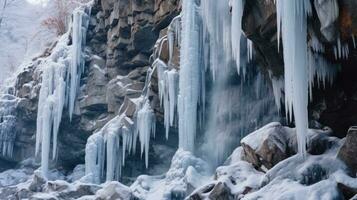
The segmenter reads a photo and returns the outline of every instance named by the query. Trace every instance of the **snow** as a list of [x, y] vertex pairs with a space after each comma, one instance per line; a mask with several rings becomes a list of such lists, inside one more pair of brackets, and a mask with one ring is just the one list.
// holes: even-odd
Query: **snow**
[[151, 200], [163, 199], [161, 200], [171, 200], [173, 196], [182, 199], [188, 195], [188, 185], [190, 184], [194, 185], [198, 187], [209, 179], [208, 174], [208, 164], [202, 160], [193, 156], [191, 152], [185, 151], [179, 148], [172, 160], [170, 170], [163, 176], [151, 176], [143, 175], [138, 177], [137, 179], [130, 187], [134, 195], [140, 199]]
[[298, 137], [299, 152], [301, 156], [306, 156], [306, 137], [305, 133], [307, 132], [308, 124], [308, 114], [307, 110], [308, 102], [308, 77], [307, 50], [307, 16], [311, 11], [311, 6], [308, 0], [297, 1], [283, 0], [277, 0], [276, 2], [277, 14], [278, 34], [279, 38], [281, 30], [283, 44], [285, 80], [285, 105], [287, 118], [291, 121], [292, 119], [292, 114], [294, 114], [295, 123]]
[[15, 72], [23, 67], [22, 63], [28, 63], [34, 56], [42, 52], [56, 38], [55, 34], [47, 30], [41, 26], [41, 22], [51, 14], [51, 8], [31, 4], [24, 0], [17, 0], [9, 3], [9, 5], [3, 11], [3, 3], [6, 2], [2, 0], [0, 3], [0, 18], [4, 17], [0, 25], [0, 43], [2, 44], [0, 47], [0, 63], [2, 67], [2, 72], [0, 75], [0, 86], [3, 86], [5, 79], [12, 78], [17, 74]]
[[[271, 134], [275, 134], [278, 136], [283, 135], [278, 133], [282, 131], [284, 131], [285, 132], [284, 128], [280, 123], [276, 122], [272, 122], [257, 130], [243, 138], [241, 141], [242, 144], [245, 144], [252, 148], [254, 151], [258, 151], [259, 149], [263, 144], [263, 142], [265, 142], [267, 138], [271, 136]], [[276, 147], [277, 146], [284, 152], [286, 148], [285, 146], [280, 146], [283, 144], [279, 143], [276, 143]], [[286, 132], [287, 133], [286, 137], [290, 137], [292, 135], [291, 132], [287, 131]]]
[[29, 179], [31, 173], [34, 171], [24, 168], [21, 169], [11, 169], [0, 173], [0, 187], [3, 187], [16, 185], [20, 183], [22, 183]]

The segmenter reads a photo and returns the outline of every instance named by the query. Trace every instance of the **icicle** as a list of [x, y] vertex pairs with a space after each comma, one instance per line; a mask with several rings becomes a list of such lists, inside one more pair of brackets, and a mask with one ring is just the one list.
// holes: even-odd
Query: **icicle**
[[[311, 6], [309, 0], [294, 1], [288, 0], [277, 0], [276, 4], [278, 20], [277, 22], [278, 26], [278, 31], [281, 30], [284, 50], [285, 76], [285, 103], [288, 119], [292, 120], [292, 114], [294, 110], [294, 115], [297, 133], [299, 154], [304, 157], [306, 154], [306, 135], [308, 127], [308, 114], [307, 110], [308, 102], [308, 79], [307, 50], [307, 14], [311, 12]], [[281, 23], [281, 29], [279, 27]]]
[[352, 34], [353, 47], [356, 48], [356, 43], [355, 36]]
[[102, 172], [104, 164], [103, 157], [104, 140], [101, 134], [96, 133], [92, 135], [88, 138], [85, 150], [85, 174], [90, 177], [90, 182], [98, 184], [102, 181], [101, 180]]
[[73, 14], [72, 41], [72, 61], [69, 72], [70, 73], [69, 94], [69, 115], [71, 120], [74, 109], [75, 103], [78, 88], [80, 83], [81, 75], [84, 70], [84, 63], [83, 48], [85, 44], [86, 36], [86, 32], [88, 27], [89, 21], [89, 16], [81, 9], [76, 9]]
[[141, 109], [138, 111], [137, 116], [137, 129], [136, 131], [139, 137], [139, 139], [141, 146], [141, 154], [145, 154], [145, 162], [147, 168], [148, 166], [148, 162], [149, 156], [148, 158], [149, 148], [149, 144], [151, 135], [155, 133], [155, 125], [156, 123], [154, 111], [152, 109], [149, 103], [149, 100], [146, 100], [143, 105]]
[[[243, 4], [243, 0], [232, 0], [230, 1], [232, 8], [232, 22], [231, 29], [232, 33], [231, 34], [232, 48], [233, 58], [235, 59], [237, 67], [238, 75], [240, 72], [240, 43], [242, 31], [242, 21], [244, 5]], [[250, 52], [249, 50], [248, 57], [250, 56]]]
[[313, 89], [315, 78], [320, 89], [320, 82], [324, 83], [322, 84], [324, 89], [326, 85], [325, 83], [328, 82], [331, 86], [333, 82], [336, 75], [340, 68], [338, 65], [330, 63], [321, 55], [313, 52], [310, 49], [308, 52], [309, 78], [309, 82], [310, 100], [312, 100], [312, 87]]
[[169, 55], [169, 64], [173, 63], [172, 62], [173, 55], [174, 51], [174, 46], [176, 45], [180, 45], [181, 39], [181, 15], [177, 16], [171, 21], [171, 22], [168, 28], [167, 39], [168, 37]]
[[247, 39], [247, 58], [248, 62], [252, 61], [253, 57], [253, 42], [251, 40]]
[[270, 74], [270, 78], [272, 82], [273, 93], [274, 95], [275, 103], [277, 107], [279, 114], [281, 110], [281, 103], [283, 102], [283, 98], [282, 93], [284, 90], [284, 79], [280, 78], [276, 78], [271, 75], [271, 73], [268, 74]]

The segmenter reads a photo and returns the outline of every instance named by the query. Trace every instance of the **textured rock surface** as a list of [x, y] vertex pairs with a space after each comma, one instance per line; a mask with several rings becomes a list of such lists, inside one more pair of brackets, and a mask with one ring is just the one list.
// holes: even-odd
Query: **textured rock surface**
[[339, 158], [348, 166], [351, 171], [351, 173], [354, 177], [355, 176], [357, 175], [357, 161], [356, 157], [357, 149], [357, 131], [356, 127], [352, 127], [348, 132], [347, 137], [346, 135], [345, 141], [340, 150], [338, 154], [338, 158]]

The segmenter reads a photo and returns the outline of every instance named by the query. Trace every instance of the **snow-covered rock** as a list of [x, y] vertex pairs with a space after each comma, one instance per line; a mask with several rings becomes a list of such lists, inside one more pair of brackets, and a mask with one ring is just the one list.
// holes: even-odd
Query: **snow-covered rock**
[[351, 171], [352, 175], [357, 176], [357, 161], [356, 157], [357, 153], [357, 127], [354, 127], [350, 128], [346, 137], [344, 143], [339, 151], [338, 156], [338, 158], [342, 160], [348, 166]]
[[293, 133], [279, 123], [270, 123], [262, 128], [250, 134], [241, 140], [241, 142], [243, 149], [243, 159], [253, 164], [257, 167], [263, 166], [263, 168], [269, 169], [279, 162], [283, 160], [289, 156], [288, 151], [288, 141], [290, 137], [292, 137]]
[[179, 149], [174, 156], [172, 160], [171, 166], [169, 170], [165, 175], [159, 176], [149, 176], [143, 175], [138, 177], [136, 181], [130, 187], [134, 195], [140, 199], [147, 200], [153, 200], [160, 199], [164, 200], [179, 199], [183, 199], [189, 194], [196, 188], [204, 184], [209, 172], [208, 164], [202, 160], [193, 156], [190, 152]]

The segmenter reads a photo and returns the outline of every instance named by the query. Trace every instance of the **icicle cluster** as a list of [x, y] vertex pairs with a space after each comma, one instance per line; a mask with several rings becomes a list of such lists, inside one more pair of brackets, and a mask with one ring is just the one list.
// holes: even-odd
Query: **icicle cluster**
[[327, 84], [327, 83], [331, 85], [333, 84], [334, 80], [335, 77], [340, 68], [339, 64], [334, 64], [327, 61], [322, 55], [315, 53], [310, 50], [308, 52], [308, 56], [309, 78], [309, 86], [310, 100], [312, 100], [312, 90], [315, 86], [315, 82], [317, 83], [317, 87], [325, 89]]
[[158, 80], [159, 94], [161, 105], [161, 107], [163, 103], [164, 111], [164, 121], [166, 132], [166, 139], [168, 139], [169, 133], [169, 128], [174, 125], [175, 116], [177, 104], [178, 89], [179, 75], [178, 71], [174, 68], [170, 69], [169, 68], [164, 62], [159, 59], [157, 59], [153, 64], [154, 68], [156, 68], [158, 76]]
[[121, 169], [125, 162], [126, 153], [127, 151], [131, 152], [133, 144], [134, 138], [134, 122], [123, 114], [116, 117], [109, 122], [98, 132], [89, 137], [87, 141], [85, 152], [86, 153], [85, 160], [85, 168], [86, 180], [90, 182], [99, 184], [104, 180], [110, 181], [114, 180], [118, 180], [121, 175]]
[[278, 42], [280, 39], [280, 32], [282, 36], [285, 70], [285, 105], [288, 119], [292, 120], [292, 115], [294, 112], [294, 116], [297, 133], [299, 154], [305, 157], [306, 151], [306, 135], [308, 127], [308, 113], [307, 109], [308, 105], [308, 75], [307, 52], [307, 16], [311, 11], [310, 0], [304, 0], [294, 1], [288, 0], [276, 0], [278, 34]]
[[[121, 177], [121, 170], [125, 163], [126, 153], [135, 153], [137, 141], [139, 140], [141, 151], [141, 155], [145, 154], [145, 161], [146, 167], [148, 167], [149, 161], [149, 148], [151, 136], [155, 134], [156, 124], [155, 114], [150, 104], [149, 98], [152, 76], [155, 69], [149, 68], [147, 75], [145, 84], [142, 95], [138, 98], [130, 100], [136, 105], [136, 110], [133, 119], [127, 117], [125, 111], [121, 113], [105, 125], [101, 130], [94, 134], [87, 140], [86, 149], [85, 166], [86, 164], [86, 181], [94, 183], [100, 183], [104, 180], [108, 181], [117, 180]], [[124, 103], [119, 110], [124, 110]], [[106, 162], [106, 171], [104, 168]]]
[[341, 41], [340, 37], [337, 41], [337, 45], [335, 46], [334, 47], [334, 52], [335, 58], [336, 60], [341, 59], [348, 59], [349, 55], [349, 48], [348, 44], [342, 44]]
[[14, 111], [18, 102], [18, 100], [15, 96], [8, 94], [3, 94], [0, 98], [0, 152], [1, 156], [7, 158], [11, 159], [13, 156], [13, 152], [14, 144], [16, 136], [16, 118], [14, 115]]
[[73, 15], [72, 38], [72, 45], [68, 46], [69, 41], [68, 40], [69, 36], [68, 33], [62, 36], [52, 53], [49, 57], [43, 60], [41, 64], [42, 76], [41, 90], [39, 96], [37, 120], [36, 143], [36, 155], [38, 155], [41, 147], [41, 169], [44, 176], [47, 176], [51, 145], [51, 138], [52, 140], [52, 159], [55, 159], [57, 152], [57, 136], [62, 117], [62, 113], [65, 105], [67, 105], [69, 110], [70, 119], [73, 113], [77, 91], [82, 73], [84, 69], [84, 59], [83, 50], [85, 43], [86, 33], [89, 23], [89, 17], [90, 9], [86, 5], [75, 10]]

